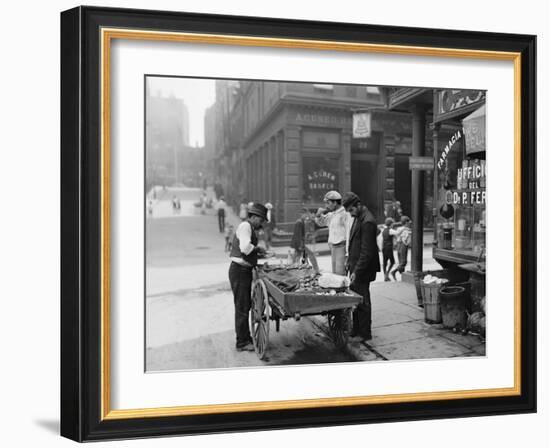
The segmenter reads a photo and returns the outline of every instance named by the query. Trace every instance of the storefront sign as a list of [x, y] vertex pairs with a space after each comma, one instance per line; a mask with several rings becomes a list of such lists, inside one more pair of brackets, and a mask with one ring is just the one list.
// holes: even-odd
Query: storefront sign
[[445, 200], [447, 204], [471, 206], [474, 205], [486, 205], [486, 193], [485, 189], [486, 181], [486, 165], [485, 160], [480, 160], [476, 159], [472, 160], [464, 159], [462, 163], [462, 167], [457, 169], [457, 189], [446, 191], [445, 196]]
[[412, 169], [421, 170], [434, 170], [434, 163], [433, 158], [429, 156], [415, 157], [411, 156], [409, 159], [409, 169], [414, 170]]
[[338, 175], [340, 166], [338, 158], [312, 157], [308, 156], [303, 158], [302, 162], [303, 168], [303, 203], [322, 203], [325, 195], [329, 190], [339, 190], [339, 179]]
[[296, 113], [296, 122], [304, 123], [309, 124], [330, 125], [343, 126], [347, 126], [351, 125], [351, 118], [343, 116], [336, 116], [316, 114], [304, 113]]
[[436, 107], [434, 111], [434, 121], [436, 122], [445, 118], [445, 116], [455, 116], [460, 114], [462, 109], [466, 109], [465, 112], [467, 112], [466, 108], [475, 109], [475, 104], [481, 104], [485, 99], [485, 91], [477, 90], [447, 90], [436, 91]]
[[462, 138], [462, 134], [460, 130], [458, 130], [452, 135], [447, 144], [443, 150], [437, 165], [440, 170], [444, 165], [444, 163], [448, 155], [448, 154], [456, 142]]
[[461, 205], [471, 206], [474, 205], [486, 205], [486, 193], [485, 189], [474, 189], [476, 190], [462, 191], [451, 191], [453, 190], [446, 191], [446, 204]]
[[462, 167], [457, 170], [457, 186], [461, 189], [476, 189], [485, 186], [486, 172], [486, 166], [485, 161], [478, 162], [474, 161], [470, 161], [472, 162], [467, 162], [467, 166]]
[[482, 152], [486, 150], [485, 133], [486, 135], [485, 106], [484, 105], [463, 120], [463, 126], [465, 137], [465, 145], [467, 154]]
[[318, 170], [320, 171], [315, 171], [307, 175], [308, 182], [310, 191], [316, 190], [320, 190], [327, 191], [336, 189], [336, 174], [323, 170]]
[[353, 138], [366, 138], [370, 137], [371, 133], [371, 114], [367, 112], [360, 113], [353, 113]]

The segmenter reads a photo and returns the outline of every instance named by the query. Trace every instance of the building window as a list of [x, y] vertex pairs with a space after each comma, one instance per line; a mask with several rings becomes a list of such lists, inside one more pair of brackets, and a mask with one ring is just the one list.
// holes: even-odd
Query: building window
[[338, 150], [340, 147], [340, 142], [339, 133], [333, 132], [307, 130], [303, 132], [303, 148], [328, 149], [333, 149]]
[[373, 86], [366, 86], [366, 95], [367, 99], [372, 100], [381, 101], [381, 92], [379, 87]]
[[324, 196], [329, 190], [339, 190], [339, 159], [336, 157], [310, 156], [304, 156], [302, 160], [303, 194], [303, 202], [306, 204], [319, 204], [323, 202]]
[[334, 89], [334, 86], [331, 84], [313, 84], [314, 90], [315, 92], [320, 93], [332, 93]]
[[346, 96], [349, 97], [356, 97], [357, 95], [357, 87], [355, 86], [346, 86], [345, 88]]

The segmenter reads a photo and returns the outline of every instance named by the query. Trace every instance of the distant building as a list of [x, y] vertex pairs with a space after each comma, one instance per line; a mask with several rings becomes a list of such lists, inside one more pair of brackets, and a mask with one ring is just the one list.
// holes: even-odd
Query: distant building
[[176, 183], [189, 187], [202, 188], [203, 179], [207, 170], [204, 147], [199, 147], [183, 146], [178, 151], [177, 158], [178, 170]]
[[205, 168], [204, 176], [207, 178], [214, 179], [216, 152], [216, 105], [215, 103], [206, 109], [204, 119], [204, 146]]
[[181, 177], [178, 172], [181, 166], [178, 162], [178, 152], [189, 145], [189, 115], [188, 110], [183, 100], [173, 96], [167, 97], [160, 96], [160, 94], [148, 91], [146, 98], [146, 179], [148, 187], [156, 184], [169, 185], [177, 183]]
[[232, 116], [237, 93], [239, 88], [240, 82], [235, 80], [216, 80], [215, 85], [215, 93], [216, 97], [215, 108], [215, 136], [214, 169], [212, 182], [217, 183], [221, 183], [225, 192], [229, 186], [228, 177], [230, 174], [232, 154], [235, 149], [233, 141], [230, 141], [230, 129]]

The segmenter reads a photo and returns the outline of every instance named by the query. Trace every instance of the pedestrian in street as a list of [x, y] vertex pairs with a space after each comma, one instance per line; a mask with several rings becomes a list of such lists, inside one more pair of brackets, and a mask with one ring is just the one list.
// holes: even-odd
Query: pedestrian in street
[[227, 252], [231, 252], [232, 245], [232, 241], [234, 236], [234, 226], [232, 225], [227, 225], [226, 223], [225, 228], [225, 247], [224, 251]]
[[389, 274], [395, 263], [394, 252], [394, 239], [398, 232], [393, 228], [394, 220], [391, 218], [386, 218], [385, 222], [385, 226], [382, 232], [382, 247], [383, 263], [384, 281], [388, 282], [390, 279]]
[[377, 232], [377, 225], [374, 215], [361, 202], [359, 197], [353, 192], [345, 193], [342, 203], [346, 210], [355, 218], [350, 232], [349, 243], [349, 257], [347, 263], [347, 271], [350, 276], [350, 288], [363, 297], [362, 302], [358, 304], [353, 314], [353, 325], [351, 336], [359, 336], [366, 340], [372, 339], [371, 326], [372, 318], [370, 292], [370, 282], [374, 281], [380, 269], [379, 251], [376, 240]]
[[206, 214], [207, 199], [207, 195], [206, 190], [203, 190], [200, 200], [201, 208], [201, 214]]
[[150, 199], [148, 205], [148, 215], [151, 216], [153, 215], [153, 203]]
[[330, 191], [324, 196], [325, 208], [319, 208], [315, 217], [315, 223], [321, 227], [328, 227], [329, 231], [328, 242], [331, 252], [332, 272], [341, 275], [345, 275], [346, 252], [347, 238], [350, 222], [350, 216], [346, 211], [342, 205], [342, 195], [336, 191]]
[[308, 260], [311, 264], [315, 272], [318, 273], [319, 269], [315, 255], [307, 246], [307, 238], [306, 227], [311, 221], [311, 214], [307, 208], [303, 208], [301, 216], [296, 222], [294, 226], [293, 233], [290, 246], [293, 250], [292, 259], [293, 264]]
[[391, 273], [394, 280], [397, 280], [396, 275], [397, 271], [402, 275], [407, 265], [408, 251], [412, 244], [412, 239], [411, 220], [406, 216], [401, 216], [401, 227], [397, 228], [397, 233], [395, 237], [396, 244], [396, 249], [398, 256], [398, 266]]
[[214, 191], [216, 200], [217, 200], [223, 196], [223, 188], [221, 184], [217, 181], [214, 185]]
[[393, 200], [386, 209], [385, 214], [387, 218], [392, 218], [395, 222], [399, 223], [402, 215], [402, 211], [401, 204], [400, 202], [393, 199]]
[[221, 196], [217, 204], [217, 208], [218, 224], [220, 233], [223, 233], [225, 230], [225, 221], [227, 205], [225, 201], [223, 196]]
[[229, 279], [234, 298], [235, 316], [236, 347], [237, 351], [254, 351], [248, 321], [251, 304], [251, 289], [253, 270], [256, 266], [258, 258], [265, 255], [264, 249], [258, 246], [258, 239], [257, 232], [267, 220], [267, 210], [263, 204], [254, 203], [248, 209], [248, 218], [239, 224], [234, 236], [230, 253], [231, 262], [229, 270]]
[[271, 246], [272, 242], [272, 237], [275, 226], [275, 216], [273, 206], [270, 202], [266, 202], [265, 206], [267, 210], [267, 220], [263, 227], [265, 238], [265, 245], [267, 250], [269, 250]]
[[173, 196], [172, 201], [172, 210], [175, 215], [177, 212], [177, 198], [174, 194]]

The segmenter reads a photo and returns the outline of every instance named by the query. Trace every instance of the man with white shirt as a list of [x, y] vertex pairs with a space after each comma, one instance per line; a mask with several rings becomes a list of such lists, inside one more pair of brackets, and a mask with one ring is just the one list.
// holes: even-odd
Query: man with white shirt
[[252, 272], [257, 263], [259, 257], [265, 255], [264, 249], [258, 246], [258, 237], [256, 233], [267, 220], [267, 209], [263, 204], [254, 203], [248, 207], [248, 218], [239, 224], [234, 236], [230, 254], [231, 262], [229, 270], [229, 279], [234, 298], [235, 314], [236, 347], [237, 351], [254, 351], [248, 322], [248, 318], [251, 306], [251, 294]]
[[330, 191], [323, 197], [327, 208], [320, 208], [317, 212], [315, 219], [317, 225], [323, 227], [328, 227], [329, 231], [328, 243], [331, 250], [332, 268], [332, 272], [341, 275], [346, 275], [346, 248], [351, 218], [342, 205], [342, 196], [336, 191]]

